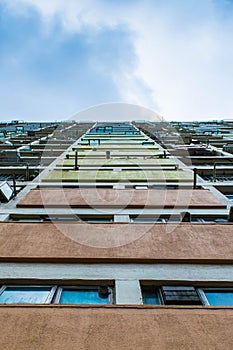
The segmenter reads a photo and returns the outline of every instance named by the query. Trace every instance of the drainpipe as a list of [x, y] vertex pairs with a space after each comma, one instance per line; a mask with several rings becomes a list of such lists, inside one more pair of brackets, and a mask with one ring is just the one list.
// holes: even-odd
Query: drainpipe
[[233, 222], [233, 206], [231, 206], [229, 210], [228, 221], [229, 222]]
[[194, 174], [193, 185], [193, 189], [196, 189], [197, 187], [197, 168], [194, 168], [193, 170]]
[[29, 165], [27, 162], [26, 169], [26, 181], [29, 181], [29, 174], [30, 176], [29, 169]]
[[13, 190], [14, 188], [13, 198], [15, 198], [17, 194], [16, 191], [16, 180], [15, 173], [12, 174], [13, 178]]
[[75, 170], [78, 170], [79, 166], [78, 168], [78, 152], [76, 149], [75, 154], [75, 168], [74, 166]]

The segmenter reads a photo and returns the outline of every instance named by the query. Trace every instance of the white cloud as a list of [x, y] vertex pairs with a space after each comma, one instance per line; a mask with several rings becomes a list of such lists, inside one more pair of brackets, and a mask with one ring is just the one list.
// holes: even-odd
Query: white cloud
[[[186, 18], [175, 9], [164, 9], [159, 13], [149, 15], [141, 10], [141, 19], [135, 24], [137, 36], [135, 43], [135, 50], [139, 61], [135, 73], [154, 91], [154, 96], [158, 101], [161, 113], [168, 118], [190, 119], [195, 118], [228, 117], [233, 116], [233, 102], [231, 98], [231, 92], [233, 88], [233, 67], [231, 63], [233, 58], [232, 41], [233, 27], [231, 23], [217, 15], [213, 3], [209, 1], [208, 6], [205, 10], [207, 16], [202, 17], [203, 6], [195, 10], [195, 16], [192, 12], [192, 6], [186, 9]], [[147, 18], [147, 26], [142, 23]]]
[[[58, 17], [65, 30], [70, 31], [79, 31], [91, 28], [97, 30], [106, 27], [114, 27], [119, 25], [122, 21], [124, 17], [121, 10], [123, 6], [117, 6], [117, 3], [110, 2], [101, 0], [29, 0], [0, 0], [0, 3], [4, 3], [9, 8], [17, 13], [27, 13], [28, 9], [33, 8], [40, 14], [43, 21], [47, 23]], [[125, 5], [124, 9], [128, 7]]]
[[95, 31], [125, 26], [128, 30], [135, 53], [136, 63], [132, 68], [127, 64], [122, 64], [118, 72], [112, 72], [112, 77], [124, 102], [141, 104], [152, 109], [157, 106], [162, 115], [169, 119], [192, 119], [226, 117], [233, 117], [233, 101], [232, 97], [233, 85], [233, 45], [232, 41], [233, 33], [233, 14], [230, 3], [219, 0], [171, 0], [166, 1], [158, 0], [119, 2], [99, 0], [85, 0], [81, 1], [73, 0], [8, 0], [4, 3], [13, 10], [22, 12], [27, 10], [27, 6], [32, 6], [40, 13], [44, 23], [51, 24], [54, 18], [59, 18], [65, 31], [92, 31], [93, 36]]

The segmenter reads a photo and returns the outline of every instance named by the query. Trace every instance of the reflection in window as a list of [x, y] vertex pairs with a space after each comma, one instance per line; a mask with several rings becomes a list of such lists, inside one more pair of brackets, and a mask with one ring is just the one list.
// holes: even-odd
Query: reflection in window
[[51, 292], [52, 288], [50, 287], [30, 287], [18, 286], [20, 287], [14, 286], [7, 286], [5, 289], [3, 286], [0, 296], [0, 303], [3, 304], [43, 304], [50, 301]]
[[205, 291], [204, 289], [205, 296], [207, 300], [209, 305], [218, 306], [233, 306], [233, 290], [227, 290], [220, 289], [222, 290], [216, 289], [206, 289]]
[[95, 289], [82, 289], [66, 288], [62, 288], [61, 294], [59, 302], [61, 304], [108, 304], [109, 302], [109, 293], [107, 288], [104, 293], [100, 293], [100, 292], [97, 288]]
[[0, 304], [45, 304], [49, 303], [72, 304], [107, 304], [113, 302], [113, 297], [112, 288], [107, 286], [55, 286], [57, 285], [49, 286], [45, 286], [7, 285], [3, 285], [0, 289]]

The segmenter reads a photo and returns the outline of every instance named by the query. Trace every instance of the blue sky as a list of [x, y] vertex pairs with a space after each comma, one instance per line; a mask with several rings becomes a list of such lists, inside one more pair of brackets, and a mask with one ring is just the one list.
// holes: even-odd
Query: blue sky
[[101, 103], [120, 102], [140, 105], [159, 112], [168, 120], [188, 120], [233, 118], [233, 2], [228, 0], [52, 0], [0, 0], [0, 120], [22, 119], [27, 120], [46, 120], [67, 119], [79, 111]]

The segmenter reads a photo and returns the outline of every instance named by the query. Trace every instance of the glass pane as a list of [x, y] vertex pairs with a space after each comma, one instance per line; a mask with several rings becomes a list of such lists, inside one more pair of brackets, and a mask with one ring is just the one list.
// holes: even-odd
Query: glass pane
[[3, 304], [36, 304], [45, 303], [46, 300], [52, 288], [48, 287], [7, 287], [4, 291], [0, 296], [0, 303]]
[[90, 145], [98, 145], [98, 140], [91, 140], [90, 143]]
[[233, 195], [226, 195], [226, 196], [229, 200], [233, 202]]
[[108, 296], [100, 296], [97, 289], [63, 289], [59, 303], [62, 304], [108, 304]]
[[211, 290], [209, 291], [205, 291], [206, 298], [207, 298], [210, 305], [223, 306], [233, 306], [233, 291], [223, 291]]
[[104, 219], [100, 219], [96, 218], [97, 219], [92, 219], [82, 220], [85, 221], [92, 223], [108, 223], [112, 221], [111, 219], [106, 219], [108, 218]]
[[156, 304], [160, 305], [161, 303], [159, 296], [157, 292], [153, 292], [145, 291], [147, 292], [143, 292], [143, 304]]

